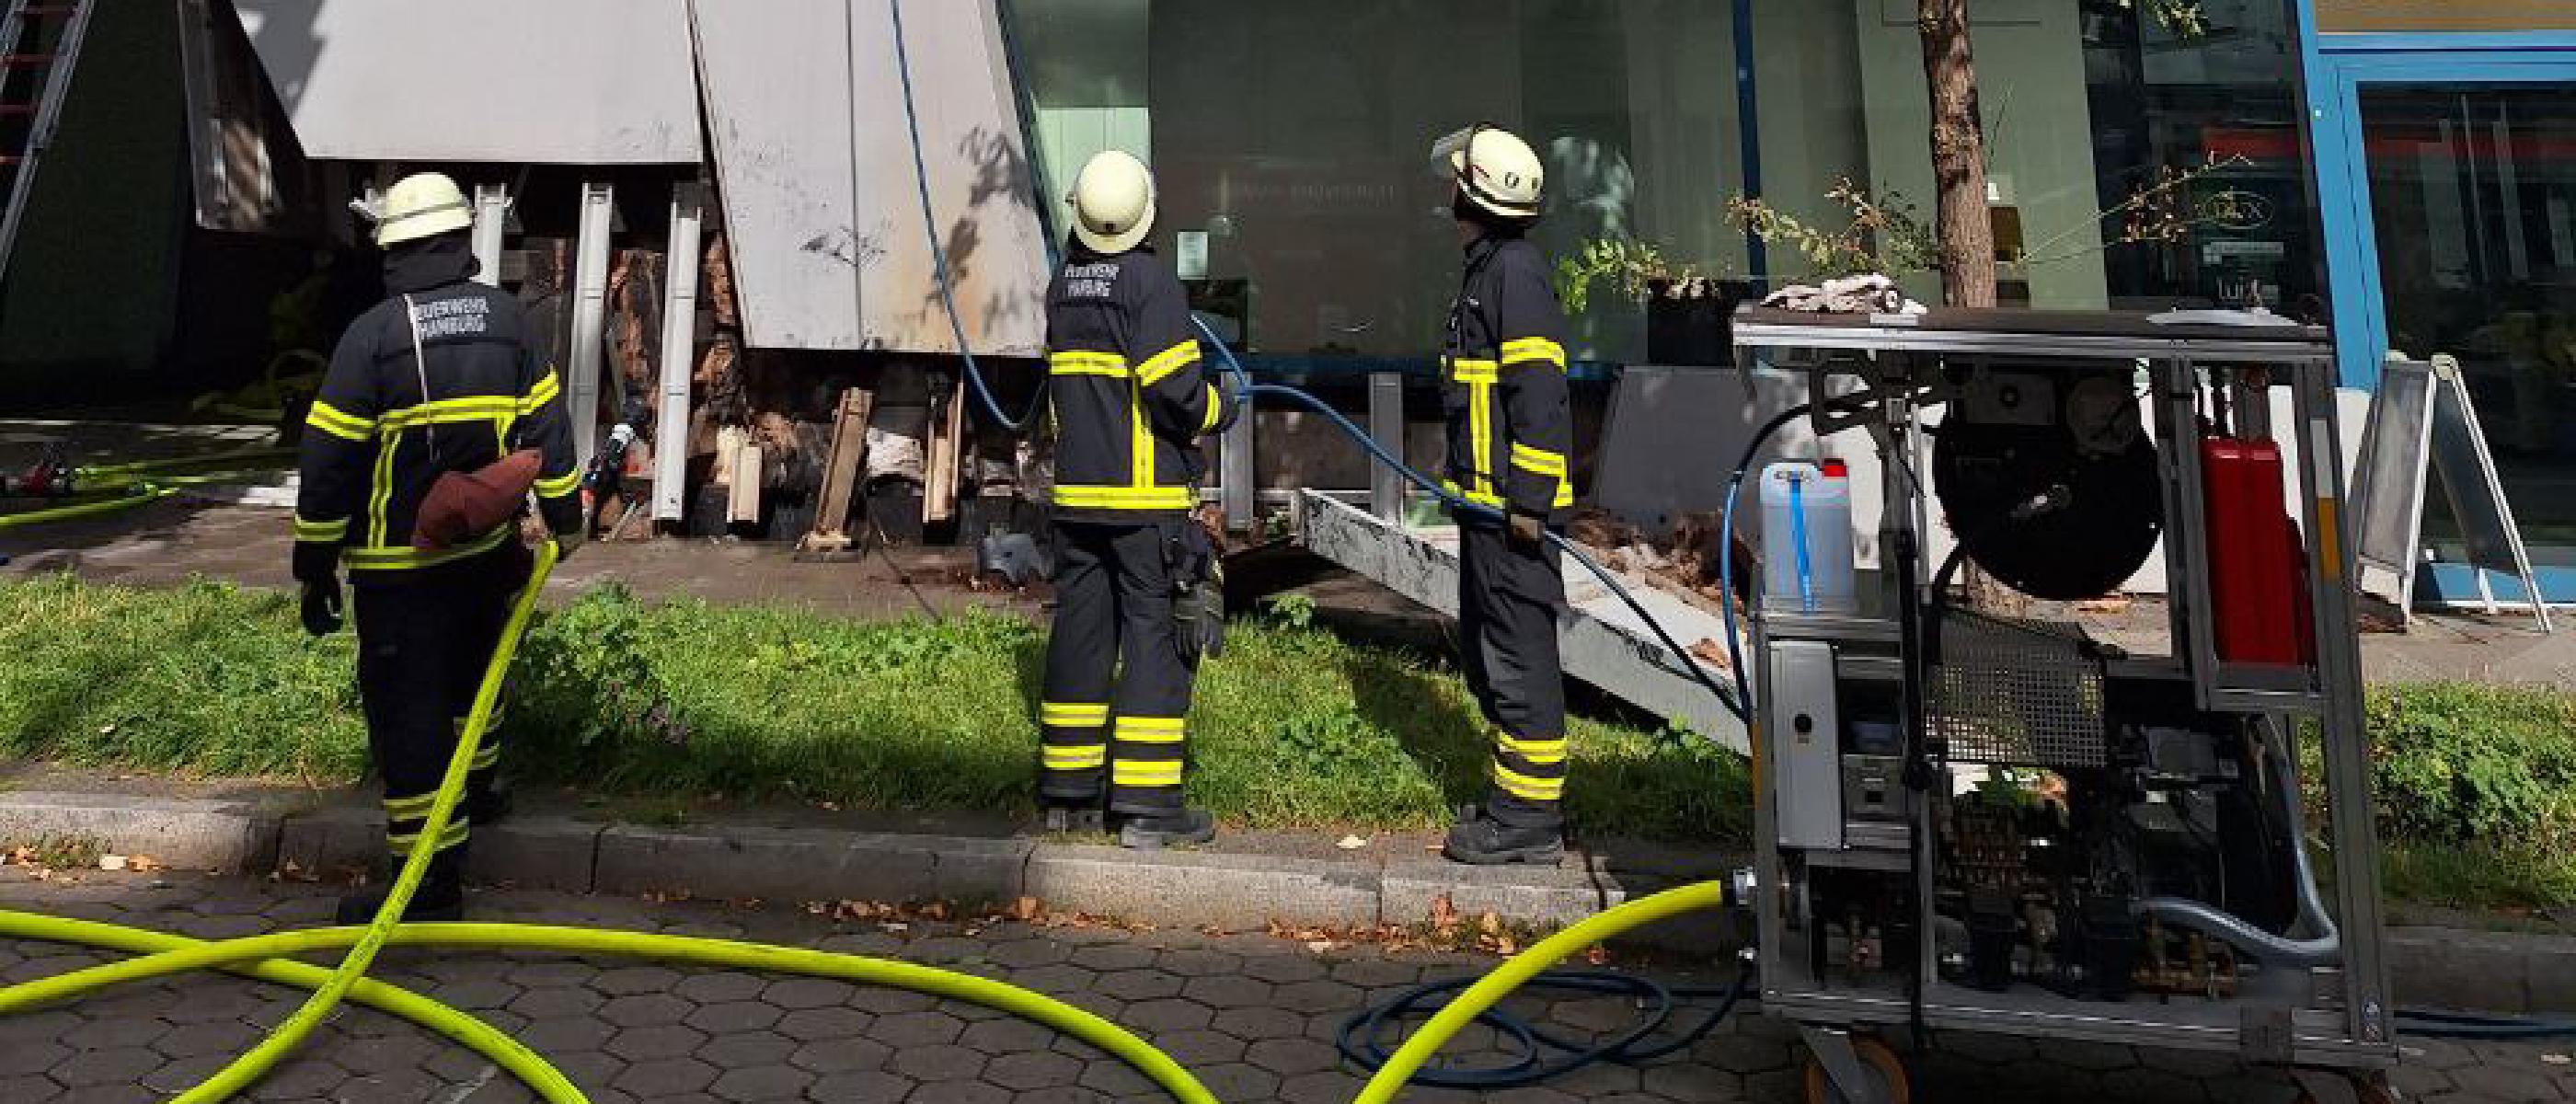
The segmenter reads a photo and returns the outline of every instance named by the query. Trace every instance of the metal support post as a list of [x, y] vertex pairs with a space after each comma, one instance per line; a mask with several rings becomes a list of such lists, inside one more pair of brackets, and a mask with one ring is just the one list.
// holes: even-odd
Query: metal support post
[[2356, 619], [2357, 583], [2345, 516], [2340, 434], [2330, 366], [2307, 365], [2296, 370], [2294, 412], [2306, 466], [2304, 504], [2310, 575], [2316, 582], [2313, 609], [2319, 668], [2321, 740], [2331, 806], [2330, 825], [2346, 990], [2345, 1012], [2353, 1039], [2380, 1045], [2392, 1041], [2389, 977], [2381, 940], [2380, 858], [2371, 793], [2372, 777], [2362, 699], [2363, 682]]
[[576, 456], [585, 464], [595, 454], [599, 391], [602, 380], [611, 238], [614, 221], [614, 190], [612, 184], [584, 184], [580, 214], [575, 283], [576, 291], [566, 385], [567, 402]]
[[[663, 311], [659, 405], [656, 414], [652, 513], [656, 521], [677, 522], [685, 517], [684, 485], [691, 417], [690, 406], [696, 347], [695, 341], [705, 189], [691, 182], [675, 187], [667, 255], [667, 293]], [[755, 478], [737, 470], [735, 479]]]
[[1257, 495], [1255, 457], [1255, 411], [1247, 408], [1223, 434], [1220, 462], [1220, 500], [1228, 528], [1238, 533], [1254, 530]]
[[[1368, 415], [1370, 435], [1394, 456], [1405, 456], [1404, 378], [1398, 373], [1379, 372], [1370, 374]], [[1380, 463], [1371, 467], [1371, 511], [1381, 518], [1394, 523], [1402, 520], [1405, 485], [1398, 473]]]
[[511, 201], [506, 187], [498, 185], [477, 185], [474, 197], [475, 218], [472, 235], [472, 251], [480, 266], [476, 281], [495, 289], [501, 285], [501, 255], [507, 229], [507, 222]]

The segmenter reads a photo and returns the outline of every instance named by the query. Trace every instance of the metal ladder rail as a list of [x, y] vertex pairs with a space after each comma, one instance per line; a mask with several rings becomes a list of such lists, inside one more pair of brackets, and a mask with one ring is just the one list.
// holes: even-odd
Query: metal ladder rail
[[[14, 49], [22, 38], [29, 39], [29, 53], [0, 55], [0, 64], [42, 66], [46, 71], [36, 83], [33, 99], [16, 110], [32, 118], [24, 142], [14, 156], [0, 155], [0, 168], [11, 170], [4, 207], [0, 207], [0, 278], [5, 278], [9, 261], [29, 203], [41, 158], [51, 144], [94, 6], [87, 0], [48, 3], [14, 0], [5, 23], [0, 25], [0, 49]], [[50, 54], [33, 52], [34, 40], [28, 31], [43, 17], [61, 17], [64, 21]]]

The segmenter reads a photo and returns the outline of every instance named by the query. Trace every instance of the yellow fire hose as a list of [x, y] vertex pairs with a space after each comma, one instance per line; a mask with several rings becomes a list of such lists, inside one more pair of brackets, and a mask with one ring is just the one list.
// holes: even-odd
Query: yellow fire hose
[[[0, 910], [0, 936], [78, 944], [139, 953], [143, 956], [0, 989], [0, 1016], [105, 987], [203, 969], [223, 969], [263, 980], [315, 989], [305, 1005], [247, 1054], [176, 1099], [177, 1104], [214, 1104], [242, 1091], [289, 1054], [345, 997], [399, 1015], [468, 1046], [519, 1078], [549, 1104], [585, 1104], [587, 1098], [545, 1060], [488, 1025], [441, 1003], [362, 976], [384, 946], [395, 945], [635, 956], [734, 969], [803, 974], [908, 989], [991, 1007], [1053, 1028], [1125, 1061], [1184, 1104], [1217, 1104], [1216, 1098], [1180, 1063], [1114, 1023], [1053, 998], [991, 979], [907, 963], [803, 949], [691, 937], [550, 926], [485, 923], [402, 923], [400, 919], [457, 804], [504, 678], [560, 551], [545, 545], [492, 658], [428, 819], [376, 919], [366, 928], [328, 928], [207, 942], [85, 921]], [[1621, 905], [1568, 927], [1506, 962], [1443, 1008], [1364, 1086], [1355, 1104], [1382, 1104], [1395, 1098], [1413, 1074], [1462, 1027], [1529, 979], [1577, 952], [1634, 928], [1689, 911], [1723, 907], [1726, 887], [1711, 881]], [[349, 953], [329, 972], [285, 956], [346, 948]]]

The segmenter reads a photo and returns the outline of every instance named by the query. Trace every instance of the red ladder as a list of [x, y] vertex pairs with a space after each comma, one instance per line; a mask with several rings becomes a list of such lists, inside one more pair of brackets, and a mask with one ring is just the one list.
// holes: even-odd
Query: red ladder
[[8, 0], [6, 15], [0, 17], [0, 276], [4, 274], [33, 191], [33, 183], [43, 155], [52, 144], [93, 5], [92, 0], [60, 0], [48, 3], [31, 0]]

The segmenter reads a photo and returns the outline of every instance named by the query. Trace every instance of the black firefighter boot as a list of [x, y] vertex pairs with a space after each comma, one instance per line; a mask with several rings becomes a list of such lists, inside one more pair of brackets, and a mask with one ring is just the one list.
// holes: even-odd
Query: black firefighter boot
[[471, 771], [464, 796], [459, 806], [459, 816], [474, 825], [483, 826], [495, 824], [507, 818], [513, 808], [511, 788], [500, 779], [498, 767], [486, 767]]
[[1155, 851], [1173, 845], [1196, 845], [1210, 843], [1217, 834], [1213, 815], [1202, 809], [1182, 808], [1154, 815], [1130, 815], [1120, 818], [1119, 841], [1124, 848]]
[[[433, 856], [422, 880], [404, 912], [403, 920], [409, 922], [451, 922], [461, 920], [463, 915], [463, 892], [462, 873], [468, 844], [460, 843]], [[336, 918], [340, 926], [361, 926], [372, 922], [390, 894], [391, 876], [398, 875], [401, 863], [397, 859], [385, 885], [346, 895], [339, 901]]]
[[1556, 826], [1514, 826], [1495, 818], [1490, 811], [1481, 811], [1455, 825], [1448, 834], [1443, 849], [1445, 856], [1454, 861], [1471, 865], [1500, 865], [1516, 863], [1551, 865], [1561, 860], [1564, 850], [1562, 827]]

